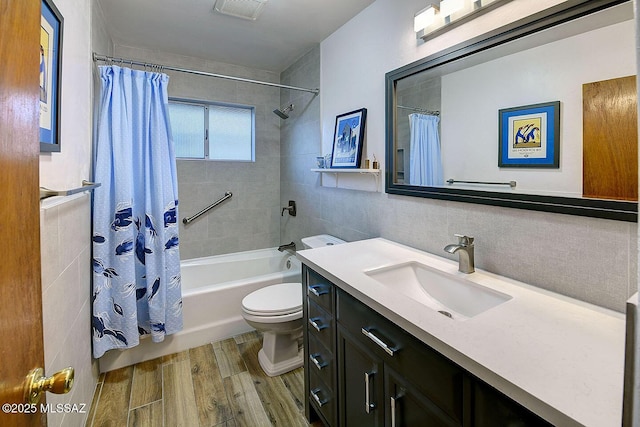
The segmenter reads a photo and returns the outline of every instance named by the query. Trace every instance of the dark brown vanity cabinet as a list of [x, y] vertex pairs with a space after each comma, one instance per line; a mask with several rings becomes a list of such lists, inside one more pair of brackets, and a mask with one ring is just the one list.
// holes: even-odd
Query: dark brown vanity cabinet
[[305, 381], [305, 411], [309, 421], [319, 419], [328, 427], [382, 427], [463, 426], [467, 427], [502, 426], [550, 426], [545, 421], [475, 377], [393, 323], [304, 265], [303, 270], [304, 303]]

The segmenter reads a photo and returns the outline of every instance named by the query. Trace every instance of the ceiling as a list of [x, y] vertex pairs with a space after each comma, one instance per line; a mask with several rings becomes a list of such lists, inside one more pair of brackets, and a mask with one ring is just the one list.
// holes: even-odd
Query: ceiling
[[201, 58], [259, 69], [281, 72], [301, 56], [373, 2], [375, 0], [269, 0], [257, 20], [252, 21], [219, 14], [213, 8], [215, 0], [97, 0], [106, 22], [106, 28], [116, 45], [134, 46]]

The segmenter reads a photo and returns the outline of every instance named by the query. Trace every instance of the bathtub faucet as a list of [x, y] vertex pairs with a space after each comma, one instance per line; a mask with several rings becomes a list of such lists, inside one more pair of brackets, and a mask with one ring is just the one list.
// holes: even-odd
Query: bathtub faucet
[[291, 243], [282, 245], [278, 247], [278, 251], [282, 252], [286, 250], [296, 251], [296, 246], [295, 242], [292, 241]]

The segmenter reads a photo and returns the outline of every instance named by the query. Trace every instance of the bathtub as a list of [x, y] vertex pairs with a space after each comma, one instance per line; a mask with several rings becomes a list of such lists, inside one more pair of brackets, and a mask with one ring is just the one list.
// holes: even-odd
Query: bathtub
[[175, 334], [167, 336], [162, 343], [154, 343], [148, 338], [142, 339], [137, 347], [121, 351], [111, 350], [99, 359], [100, 372], [104, 372], [196, 347], [253, 330], [243, 319], [241, 313], [241, 300], [248, 294], [260, 288], [277, 283], [301, 281], [301, 264], [294, 255], [286, 251], [281, 253], [275, 248], [264, 249], [186, 260], [181, 262], [181, 268], [183, 303], [183, 330]]

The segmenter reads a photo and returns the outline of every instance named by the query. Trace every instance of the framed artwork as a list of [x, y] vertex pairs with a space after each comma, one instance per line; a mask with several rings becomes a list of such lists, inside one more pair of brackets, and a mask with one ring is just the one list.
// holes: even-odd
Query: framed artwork
[[330, 168], [359, 168], [361, 161], [367, 112], [366, 107], [337, 116], [335, 128]]
[[559, 168], [560, 143], [559, 139], [560, 115], [560, 101], [537, 104], [499, 110], [499, 144], [498, 167], [547, 168]]
[[51, 0], [41, 0], [40, 63], [40, 152], [60, 152], [60, 104], [61, 58], [63, 19], [59, 11]]

